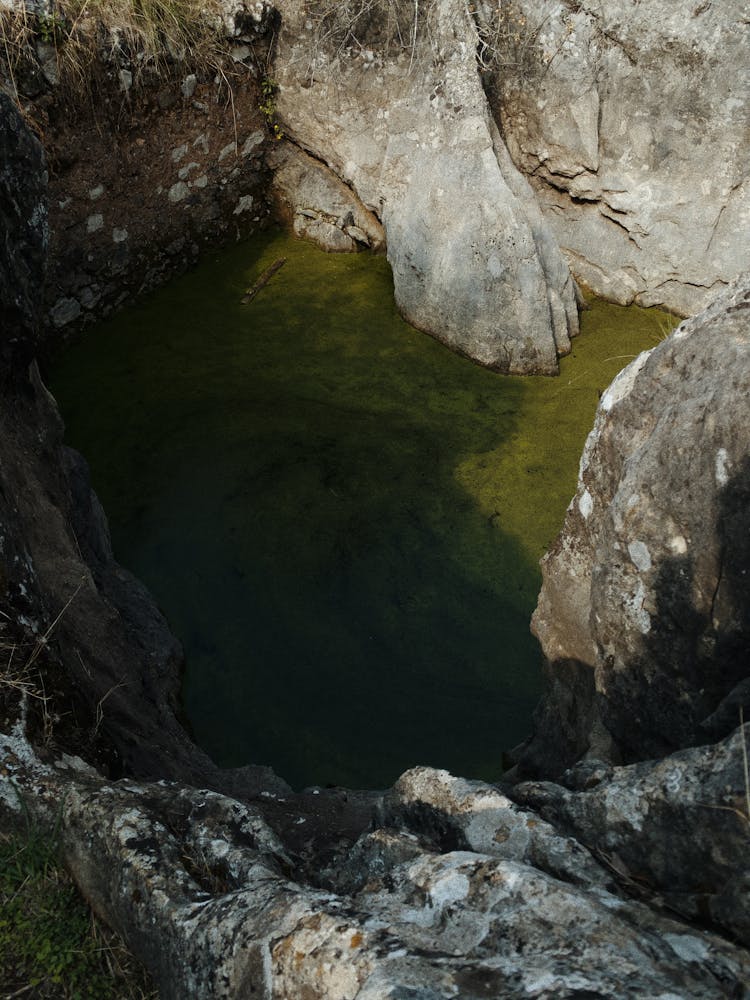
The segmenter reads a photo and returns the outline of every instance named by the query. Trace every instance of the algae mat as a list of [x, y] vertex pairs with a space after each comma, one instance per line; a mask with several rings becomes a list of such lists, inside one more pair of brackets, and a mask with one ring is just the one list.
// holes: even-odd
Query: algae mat
[[[491, 780], [501, 773], [502, 752], [527, 736], [540, 687], [540, 653], [527, 627], [541, 580], [537, 562], [558, 531], [574, 487], [579, 456], [601, 391], [630, 357], [659, 341], [671, 323], [663, 314], [596, 303], [583, 317], [583, 333], [557, 379], [504, 377], [478, 368], [402, 322], [394, 306], [390, 271], [384, 258], [327, 255], [281, 234], [271, 234], [206, 259], [198, 269], [93, 330], [59, 362], [51, 380], [67, 425], [68, 440], [90, 460], [93, 482], [109, 516], [117, 558], [149, 585], [187, 650], [184, 705], [196, 739], [221, 765], [268, 764], [294, 785], [388, 786], [407, 766], [428, 764]], [[250, 304], [239, 304], [244, 290], [280, 255], [289, 260]]]

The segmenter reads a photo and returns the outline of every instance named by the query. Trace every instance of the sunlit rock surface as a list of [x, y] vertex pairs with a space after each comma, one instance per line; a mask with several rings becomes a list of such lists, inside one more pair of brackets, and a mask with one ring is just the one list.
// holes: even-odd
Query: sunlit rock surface
[[600, 294], [619, 303], [661, 304], [683, 315], [693, 314], [749, 265], [750, 255], [750, 180], [748, 10], [744, 0], [715, 3], [690, 0], [639, 3], [628, 0], [519, 0], [513, 3], [476, 5], [484, 13], [488, 44], [497, 48], [484, 54], [493, 68], [493, 103], [515, 162], [531, 180], [547, 220], [570, 262], [573, 273]]
[[[573, 281], [529, 187], [512, 164], [489, 111], [476, 63], [477, 32], [470, 14], [461, 0], [439, 0], [433, 5], [385, 4], [352, 22], [348, 7], [321, 23], [321, 5], [307, 10], [287, 0], [279, 4], [282, 19], [274, 70], [278, 82], [277, 109], [287, 136], [326, 163], [380, 219], [385, 230], [397, 302], [408, 321], [485, 365], [513, 373], [555, 373], [558, 355], [569, 351], [569, 336], [578, 331]], [[339, 38], [340, 22], [352, 27]]]

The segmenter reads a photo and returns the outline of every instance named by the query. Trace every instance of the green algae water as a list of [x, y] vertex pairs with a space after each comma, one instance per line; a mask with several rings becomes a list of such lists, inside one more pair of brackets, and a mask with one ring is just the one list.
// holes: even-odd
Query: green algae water
[[[198, 269], [93, 330], [58, 365], [51, 380], [67, 425], [67, 440], [89, 459], [94, 486], [108, 514], [117, 558], [149, 586], [185, 647], [184, 706], [196, 739], [221, 765], [268, 764], [297, 788], [311, 783], [384, 788], [409, 766], [426, 764], [492, 780], [502, 773], [502, 752], [526, 737], [540, 688], [540, 653], [528, 625], [540, 584], [539, 559], [558, 532], [575, 486], [578, 461], [600, 392], [631, 357], [657, 343], [672, 323], [664, 314], [596, 302], [583, 316], [583, 330], [557, 379], [505, 377], [481, 369], [405, 324], [395, 309], [388, 262], [368, 255], [328, 255], [284, 235], [270, 234], [205, 260]], [[288, 260], [252, 303], [241, 305], [243, 291], [280, 255]]]

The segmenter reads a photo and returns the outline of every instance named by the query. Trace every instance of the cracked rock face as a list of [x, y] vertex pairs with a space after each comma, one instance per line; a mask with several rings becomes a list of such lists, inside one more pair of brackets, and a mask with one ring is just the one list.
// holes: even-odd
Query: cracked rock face
[[662, 305], [682, 315], [694, 314], [746, 267], [750, 256], [750, 143], [747, 114], [750, 97], [750, 64], [747, 57], [748, 15], [745, 0], [725, 0], [721, 3], [681, 0], [640, 4], [627, 0], [609, 0], [604, 4], [587, 0], [520, 0], [502, 7], [510, 12], [501, 61], [505, 62], [495, 79], [495, 104], [514, 161], [531, 180], [542, 202], [546, 219], [566, 253], [574, 274], [598, 293], [616, 302]]
[[271, 187], [272, 195], [277, 203], [277, 214], [291, 222], [295, 235], [317, 244], [324, 250], [334, 252], [354, 252], [366, 248], [377, 251], [384, 247], [385, 239], [382, 227], [374, 214], [365, 208], [351, 189], [341, 181], [326, 167], [291, 144], [285, 144], [271, 151], [267, 160], [273, 171]]
[[536, 720], [537, 734], [525, 752], [524, 767], [554, 775], [583, 754], [624, 762], [661, 756], [676, 749], [721, 738], [738, 725], [740, 707], [750, 716], [750, 436], [750, 280], [744, 279], [718, 297], [706, 311], [687, 321], [651, 352], [640, 355], [617, 377], [603, 396], [581, 460], [578, 488], [557, 541], [542, 562], [543, 586], [532, 624], [548, 662], [549, 691]]
[[[491, 787], [423, 768], [407, 773], [390, 794], [386, 815], [399, 818], [398, 829], [377, 824], [312, 885], [257, 806], [246, 806], [217, 794], [168, 783], [107, 782], [75, 758], [42, 765], [19, 731], [0, 739], [0, 813], [7, 823], [20, 808], [11, 783], [22, 786], [34, 821], [58, 824], [66, 859], [83, 892], [150, 968], [164, 998], [257, 997], [316, 1000], [376, 1000], [505, 997], [531, 998], [676, 996], [696, 999], [739, 996], [750, 972], [748, 953], [710, 933], [690, 928], [618, 893], [607, 874], [592, 858], [580, 866], [582, 846], [553, 833], [541, 819], [511, 803]], [[466, 844], [458, 849], [434, 839], [436, 826], [465, 832]], [[508, 830], [532, 830], [539, 824], [532, 853], [529, 836], [506, 837]], [[564, 875], [565, 866], [578, 872], [574, 881]]]
[[750, 875], [746, 860], [750, 819], [748, 815], [743, 760], [743, 741], [750, 739], [749, 723], [718, 744], [682, 751], [661, 760], [610, 769], [598, 764], [582, 764], [563, 775], [562, 786], [548, 782], [519, 784], [513, 790], [514, 800], [539, 811], [551, 823], [593, 848], [632, 889], [658, 896], [660, 902], [690, 918], [708, 920], [725, 928], [738, 939], [750, 944]]
[[[567, 268], [527, 184], [512, 163], [490, 114], [476, 64], [477, 31], [462, 0], [441, 0], [416, 7], [418, 19], [409, 29], [415, 6], [404, 2], [379, 6], [375, 14], [350, 21], [346, 8], [321, 23], [322, 4], [303, 10], [298, 2], [279, 2], [282, 19], [274, 70], [279, 86], [276, 105], [287, 135], [331, 168], [378, 217], [385, 230], [397, 304], [409, 322], [483, 364], [504, 371], [520, 373], [555, 373], [558, 355], [569, 351], [569, 337], [578, 331], [574, 287]], [[350, 26], [339, 39], [337, 16]], [[396, 31], [392, 17], [402, 18]]]

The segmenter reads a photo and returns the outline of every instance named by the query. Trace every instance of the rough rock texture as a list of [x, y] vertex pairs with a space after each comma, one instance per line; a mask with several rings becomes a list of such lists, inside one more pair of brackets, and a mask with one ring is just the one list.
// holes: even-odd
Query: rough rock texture
[[288, 142], [276, 147], [266, 159], [273, 172], [271, 193], [276, 203], [276, 215], [290, 223], [295, 235], [317, 244], [326, 251], [353, 252], [366, 248], [380, 250], [386, 241], [383, 229], [375, 215], [364, 207], [355, 194], [324, 165]]
[[[26, 115], [41, 132], [49, 166], [49, 211], [50, 247], [45, 299], [45, 323], [53, 340], [104, 316], [127, 301], [187, 269], [206, 246], [225, 244], [257, 231], [268, 220], [268, 172], [263, 162], [269, 131], [259, 107], [261, 99], [256, 61], [264, 56], [273, 19], [269, 4], [226, 4], [223, 21], [225, 55], [221, 70], [193, 67], [178, 58], [151, 76], [129, 46], [113, 38], [103, 44], [97, 65], [91, 68], [90, 94], [72, 92], [58, 76], [55, 48], [38, 44], [25, 52], [25, 60], [12, 74]], [[0, 80], [6, 81], [8, 70], [0, 51]], [[45, 75], [45, 56], [56, 71]]]
[[574, 275], [614, 302], [664, 305], [682, 315], [696, 313], [718, 290], [747, 268], [750, 257], [750, 136], [747, 110], [750, 99], [750, 61], [747, 56], [749, 21], [746, 1], [654, 0], [646, 4], [625, 0], [518, 0], [500, 5], [484, 4], [488, 37], [499, 45], [493, 103], [514, 161], [531, 180], [542, 202], [546, 219], [567, 255]]
[[720, 925], [748, 945], [750, 941], [750, 872], [747, 861], [750, 814], [743, 763], [743, 739], [750, 742], [750, 723], [720, 744], [678, 752], [659, 762], [649, 762], [611, 769], [601, 764], [580, 765], [562, 777], [568, 789], [548, 782], [520, 784], [513, 789], [513, 798], [540, 811], [547, 819], [594, 850], [636, 889], [684, 915]]
[[37, 332], [38, 304], [43, 280], [47, 241], [46, 173], [41, 145], [25, 126], [14, 104], [7, 95], [0, 91], [0, 375], [12, 365], [30, 357]]
[[305, 9], [291, 0], [278, 3], [282, 18], [274, 69], [279, 85], [276, 105], [286, 133], [300, 146], [327, 164], [379, 218], [385, 229], [397, 303], [408, 321], [485, 365], [509, 372], [556, 372], [558, 355], [569, 351], [569, 336], [578, 330], [573, 282], [528, 186], [513, 165], [491, 117], [476, 65], [477, 34], [463, 0], [439, 0], [430, 6], [399, 2], [370, 5], [362, 17], [352, 19], [346, 4], [322, 20], [322, 4]]
[[537, 734], [524, 756], [524, 766], [553, 776], [584, 753], [618, 762], [658, 757], [675, 749], [723, 737], [738, 724], [740, 705], [750, 717], [750, 435], [750, 280], [745, 279], [720, 295], [705, 312], [687, 321], [651, 352], [642, 354], [617, 377], [604, 394], [582, 457], [577, 493], [568, 510], [562, 532], [543, 562], [543, 587], [532, 623], [549, 665], [550, 690], [536, 721]]
[[[375, 1000], [504, 997], [530, 998], [675, 996], [693, 998], [741, 996], [750, 971], [748, 953], [707, 932], [695, 930], [612, 893], [579, 874], [576, 886], [552, 876], [527, 860], [525, 844], [506, 841], [501, 856], [470, 850], [435, 851], [421, 846], [418, 834], [380, 829], [364, 836], [336, 867], [338, 890], [301, 883], [285, 846], [265, 821], [260, 810], [211, 793], [167, 783], [106, 782], [75, 758], [43, 766], [18, 731], [0, 739], [0, 811], [6, 823], [21, 811], [12, 783], [22, 787], [35, 822], [58, 823], [65, 856], [76, 880], [96, 910], [116, 928], [151, 970], [164, 998], [257, 997], [316, 1000]], [[457, 800], [442, 803], [460, 824], [492, 826], [483, 815], [488, 790], [459, 788]], [[446, 774], [424, 770], [405, 777], [403, 790], [415, 806], [423, 789], [430, 809], [451, 782]], [[523, 814], [494, 800], [493, 817], [500, 835]]]

